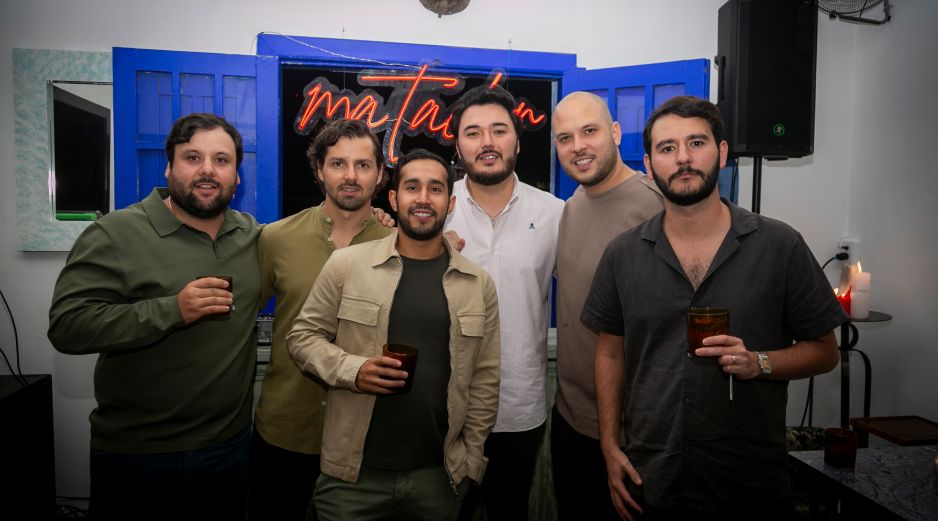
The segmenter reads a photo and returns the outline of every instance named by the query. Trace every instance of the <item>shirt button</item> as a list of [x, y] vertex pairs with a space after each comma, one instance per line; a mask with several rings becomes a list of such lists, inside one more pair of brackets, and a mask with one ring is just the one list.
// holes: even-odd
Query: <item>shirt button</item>
[[328, 238], [327, 239], [328, 242], [332, 242], [332, 238], [330, 237]]
[[333, 222], [331, 218], [329, 217], [327, 217], [326, 220], [327, 223], [331, 223]]
[[326, 401], [322, 401], [321, 404], [322, 406], [326, 406]]

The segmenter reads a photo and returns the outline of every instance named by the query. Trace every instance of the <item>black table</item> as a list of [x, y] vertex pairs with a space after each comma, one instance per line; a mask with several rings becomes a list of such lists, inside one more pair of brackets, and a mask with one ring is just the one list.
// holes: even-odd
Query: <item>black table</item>
[[[841, 352], [841, 413], [840, 424], [841, 428], [849, 428], [850, 406], [850, 353], [858, 353], [862, 358], [865, 369], [863, 411], [863, 417], [870, 417], [871, 381], [871, 365], [868, 356], [862, 351], [855, 348], [859, 338], [859, 332], [853, 323], [878, 322], [890, 321], [893, 317], [887, 314], [871, 310], [867, 319], [851, 319], [841, 325], [841, 332], [839, 348]], [[867, 446], [867, 437], [864, 432], [861, 441], [861, 446]]]
[[859, 449], [855, 469], [840, 469], [824, 464], [823, 451], [805, 451], [789, 453], [792, 463], [817, 485], [817, 490], [836, 495], [846, 519], [892, 519], [914, 521], [938, 521], [938, 475], [934, 467], [936, 447], [932, 446], [911, 446]]

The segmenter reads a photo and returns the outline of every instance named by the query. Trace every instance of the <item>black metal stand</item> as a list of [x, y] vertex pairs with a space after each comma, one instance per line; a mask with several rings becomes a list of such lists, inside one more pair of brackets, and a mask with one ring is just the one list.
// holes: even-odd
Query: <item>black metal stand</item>
[[762, 155], [756, 154], [752, 156], [753, 158], [753, 187], [751, 207], [751, 211], [756, 214], [760, 214], [761, 206], [760, 202], [761, 198], [762, 161]]
[[[862, 351], [855, 348], [859, 338], [859, 332], [854, 323], [865, 322], [882, 322], [891, 320], [892, 316], [885, 313], [870, 311], [869, 317], [865, 319], [851, 319], [841, 325], [841, 334], [839, 348], [841, 352], [841, 409], [840, 426], [845, 429], [849, 429], [850, 403], [850, 354], [855, 352], [859, 354], [863, 360], [865, 372], [864, 381], [863, 417], [870, 417], [871, 385], [871, 364], [868, 356]], [[868, 447], [868, 433], [860, 432], [860, 447]]]

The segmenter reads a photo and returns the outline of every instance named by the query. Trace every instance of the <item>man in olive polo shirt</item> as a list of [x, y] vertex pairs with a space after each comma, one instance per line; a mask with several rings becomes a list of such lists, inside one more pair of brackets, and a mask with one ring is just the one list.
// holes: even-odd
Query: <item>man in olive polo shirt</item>
[[[96, 407], [91, 414], [91, 516], [95, 519], [239, 519], [245, 516], [246, 504], [253, 376], [256, 353], [254, 330], [259, 294], [256, 240], [260, 228], [253, 217], [227, 208], [239, 182], [237, 170], [243, 156], [241, 136], [231, 124], [212, 114], [191, 114], [176, 121], [166, 140], [168, 188], [156, 188], [141, 202], [109, 214], [88, 226], [76, 241], [55, 286], [50, 315], [49, 338], [56, 349], [69, 354], [99, 353], [94, 376]], [[232, 284], [213, 275], [233, 277]]]
[[276, 302], [270, 360], [263, 382], [261, 395], [255, 417], [255, 429], [252, 442], [250, 507], [250, 520], [288, 521], [304, 519], [320, 469], [319, 458], [327, 393], [321, 382], [304, 375], [296, 368], [286, 350], [285, 338], [327, 259], [336, 249], [385, 237], [392, 231], [376, 222], [371, 205], [372, 198], [387, 181], [383, 155], [376, 137], [362, 121], [342, 119], [327, 124], [312, 141], [307, 152], [313, 175], [326, 197], [323, 203], [266, 226], [258, 241], [263, 303], [273, 292]]

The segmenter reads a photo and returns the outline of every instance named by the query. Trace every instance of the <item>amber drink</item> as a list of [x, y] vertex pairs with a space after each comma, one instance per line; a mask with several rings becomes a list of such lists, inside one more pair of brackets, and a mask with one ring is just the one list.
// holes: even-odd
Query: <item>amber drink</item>
[[729, 312], [727, 309], [703, 307], [691, 307], [688, 311], [687, 325], [689, 350], [687, 355], [694, 358], [696, 349], [703, 347], [703, 339], [712, 336], [729, 334], [728, 326], [729, 324]]

